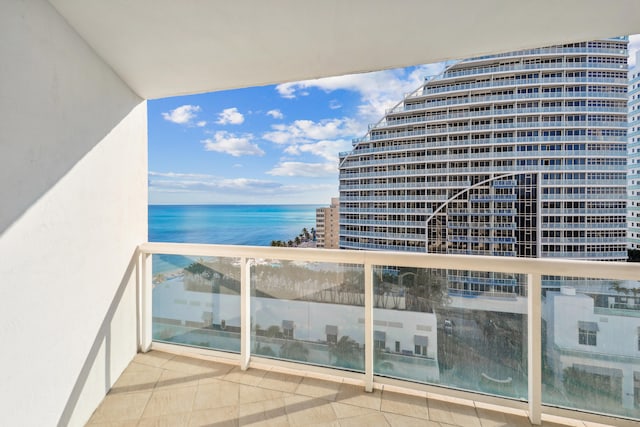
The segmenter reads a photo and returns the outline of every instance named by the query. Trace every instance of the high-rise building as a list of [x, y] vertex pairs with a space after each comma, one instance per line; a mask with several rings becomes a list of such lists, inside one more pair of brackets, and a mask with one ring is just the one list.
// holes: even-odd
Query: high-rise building
[[[406, 97], [369, 130], [365, 137], [355, 140], [353, 150], [340, 154], [340, 248], [376, 249], [439, 253], [611, 260], [626, 260], [627, 80], [627, 37], [619, 37], [473, 58], [456, 63]], [[640, 175], [631, 175], [637, 194]], [[630, 133], [639, 135], [640, 123]]]
[[640, 250], [640, 61], [640, 53], [636, 57], [635, 65], [629, 72], [628, 103], [628, 184], [628, 214], [627, 218], [628, 234], [628, 248], [634, 250]]
[[339, 198], [331, 198], [331, 205], [328, 207], [316, 208], [316, 228], [317, 248], [339, 249]]

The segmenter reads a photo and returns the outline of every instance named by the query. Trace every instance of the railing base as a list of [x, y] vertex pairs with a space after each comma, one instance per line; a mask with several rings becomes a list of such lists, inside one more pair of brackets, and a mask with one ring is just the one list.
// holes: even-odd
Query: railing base
[[[425, 384], [417, 383], [386, 377], [374, 376], [372, 390], [383, 390], [474, 407], [529, 418], [528, 406], [527, 402]], [[295, 375], [365, 387], [365, 374], [361, 373], [319, 366], [266, 358], [252, 355], [248, 369], [268, 370], [285, 374]], [[573, 425], [572, 420], [578, 420], [623, 427], [637, 427], [637, 421], [628, 419], [547, 406], [542, 406], [541, 422], [553, 422], [561, 424]], [[237, 366], [241, 364], [240, 354], [159, 342], [153, 342], [150, 349], [189, 357]]]

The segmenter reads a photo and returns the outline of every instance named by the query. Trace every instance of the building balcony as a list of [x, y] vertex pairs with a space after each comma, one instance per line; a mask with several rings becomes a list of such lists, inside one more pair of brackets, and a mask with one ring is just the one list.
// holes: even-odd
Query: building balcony
[[369, 124], [368, 129], [398, 126], [408, 124], [441, 121], [458, 118], [508, 116], [528, 114], [560, 113], [571, 112], [581, 112], [585, 114], [596, 112], [605, 112], [613, 114], [626, 114], [627, 108], [611, 107], [588, 107], [584, 106], [566, 107], [540, 107], [516, 108], [512, 105], [508, 107], [504, 106], [500, 109], [496, 109], [491, 107], [480, 111], [457, 113], [442, 113], [438, 112], [424, 116], [412, 117], [402, 117], [402, 110], [397, 107], [394, 109], [387, 109], [386, 114], [390, 116], [374, 124]]
[[[616, 425], [632, 425], [640, 420], [638, 380], [640, 369], [639, 318], [633, 310], [599, 311], [586, 279], [599, 279], [599, 289], [612, 295], [639, 286], [640, 264], [388, 252], [155, 243], [146, 243], [139, 247], [139, 349], [147, 353], [136, 356], [94, 414], [90, 423], [131, 421], [190, 420], [192, 424], [227, 422], [234, 426], [266, 421], [293, 425], [308, 422], [402, 425], [432, 421], [464, 426], [504, 417], [519, 425], [546, 422], [558, 416]], [[489, 273], [495, 278], [487, 281], [476, 275]]]
[[[296, 372], [268, 364], [254, 363], [247, 372], [225, 359], [197, 355], [182, 355], [154, 350], [145, 354], [138, 354], [121, 376], [89, 422], [87, 426], [120, 425], [163, 425], [216, 426], [271, 425], [292, 426], [299, 425], [390, 426], [410, 426], [441, 425], [454, 426], [507, 425], [530, 426], [525, 411], [500, 408], [492, 405], [390, 386], [378, 387], [371, 393], [365, 393], [358, 382], [346, 377], [317, 374], [312, 371]], [[545, 416], [545, 426], [561, 426], [570, 420]]]
[[479, 56], [465, 61], [467, 62], [482, 61], [489, 58], [500, 57], [509, 57], [517, 55], [554, 55], [563, 54], [586, 53], [611, 54], [614, 55], [624, 54], [624, 51], [619, 49], [595, 47], [579, 47], [575, 48], [563, 47], [556, 47], [533, 49], [529, 49], [521, 51], [513, 52], [490, 56]]
[[[529, 99], [547, 99], [551, 98], [558, 99], [574, 99], [595, 98], [602, 98], [604, 99], [611, 98], [623, 100], [626, 99], [626, 93], [604, 92], [576, 92], [570, 93], [532, 93], [524, 94], [502, 95], [472, 96], [465, 98], [450, 100], [421, 102], [417, 102], [412, 104], [402, 104], [392, 109], [389, 113], [405, 112], [455, 105], [469, 105], [479, 103], [490, 103], [500, 101], [507, 101], [526, 98]], [[461, 70], [460, 75], [476, 75], [475, 69], [469, 72]]]
[[[621, 70], [626, 70], [626, 63], [596, 63], [578, 62], [576, 63], [550, 63], [528, 64], [521, 64], [508, 66], [466, 69], [458, 71], [452, 71], [446, 74], [446, 78], [474, 75], [489, 74], [526, 70], [542, 70], [565, 68], [573, 68], [577, 69], [588, 68], [602, 69]], [[624, 55], [624, 53], [620, 53], [620, 55]]]
[[[118, 380], [108, 395], [92, 416], [87, 426], [120, 425], [184, 425], [213, 425], [217, 426], [270, 425], [411, 426], [457, 426], [461, 427], [493, 425], [518, 426], [531, 426], [526, 411], [437, 394], [386, 385], [376, 387], [372, 393], [365, 393], [360, 385], [349, 377], [329, 376], [311, 371], [296, 372], [268, 364], [254, 363], [247, 372], [225, 359], [194, 354], [186, 355], [154, 350], [145, 354], [138, 354]], [[554, 427], [591, 424], [563, 417], [543, 415], [544, 425]]]
[[626, 86], [627, 82], [627, 78], [595, 78], [591, 77], [561, 78], [556, 78], [545, 77], [541, 78], [521, 79], [508, 79], [486, 82], [459, 84], [453, 84], [437, 87], [433, 87], [422, 93], [418, 92], [407, 97], [410, 98], [415, 98], [427, 96], [433, 94], [477, 90], [489, 88], [503, 87], [526, 86], [533, 85], [538, 86], [543, 85], [575, 83], [589, 83], [593, 82]]
[[[628, 355], [614, 354], [610, 360], [601, 355], [617, 347], [606, 341], [617, 320], [627, 317], [601, 314], [578, 319], [586, 327], [580, 339], [591, 344], [597, 333], [596, 351], [578, 342], [577, 321], [565, 341], [559, 336], [552, 358], [541, 361], [539, 311], [562, 298], [582, 297], [534, 290], [528, 313], [534, 333], [508, 341], [522, 348], [530, 346], [533, 358], [517, 358], [517, 367], [529, 366], [526, 382], [533, 385], [523, 394], [524, 368], [510, 375], [514, 391], [507, 398], [478, 389], [505, 379], [497, 373], [462, 375], [438, 353], [447, 340], [465, 337], [465, 323], [446, 324], [442, 312], [414, 311], [435, 324], [419, 323], [397, 353], [392, 331], [401, 330], [375, 310], [401, 310], [400, 274], [389, 290], [373, 295], [374, 278], [371, 263], [402, 266], [404, 257], [415, 255], [420, 268], [519, 269], [539, 288], [537, 276], [546, 271], [578, 275], [595, 273], [593, 268], [564, 268], [565, 264], [502, 264], [504, 261], [402, 254], [402, 257], [361, 251], [359, 254], [341, 250], [339, 258], [300, 249], [297, 252], [264, 252], [238, 247], [142, 247], [137, 245], [148, 240], [149, 156], [147, 99], [312, 79], [435, 61], [501, 53], [604, 36], [640, 33], [640, 4], [634, 0], [607, 2], [585, 0], [583, 7], [557, 2], [518, 2], [497, 14], [483, 2], [416, 2], [408, 15], [395, 2], [377, 2], [374, 8], [362, 2], [87, 2], [77, 0], [7, 0], [0, 4], [0, 110], [4, 119], [0, 138], [0, 294], [3, 301], [0, 357], [2, 424], [10, 426], [85, 426], [98, 404], [111, 389], [104, 404], [94, 415], [92, 424], [223, 424], [217, 407], [208, 419], [165, 418], [163, 421], [146, 415], [168, 416], [175, 408], [173, 398], [194, 393], [186, 412], [195, 408], [199, 391], [187, 388], [185, 380], [205, 386], [214, 367], [203, 373], [200, 361], [169, 356], [150, 374], [139, 367], [163, 355], [135, 356], [138, 350], [161, 347], [174, 353], [214, 354], [239, 367], [246, 379], [257, 373], [260, 362], [273, 372], [278, 364], [306, 374], [316, 369], [382, 395], [397, 385], [428, 395], [428, 417], [443, 424], [478, 425], [480, 402], [472, 410], [448, 411], [430, 398], [444, 393], [477, 402], [498, 398], [500, 407], [492, 424], [519, 424], [510, 414], [514, 406], [537, 422], [562, 406], [606, 414], [597, 420], [620, 425], [638, 414], [630, 412]], [[356, 304], [363, 292], [340, 292], [340, 298], [355, 298], [339, 307], [365, 313], [350, 324], [358, 341], [358, 366], [349, 369], [321, 366], [311, 358], [329, 345], [302, 336], [296, 315], [277, 325], [288, 337], [269, 336], [250, 321], [259, 299], [275, 291], [265, 288], [256, 268], [289, 271], [296, 262], [344, 263], [360, 268], [363, 277], [364, 303]], [[224, 285], [218, 293], [195, 292], [203, 301], [177, 296], [171, 302], [186, 315], [165, 332], [153, 329], [162, 314], [153, 299], [171, 296], [172, 283], [187, 276], [154, 277], [152, 269], [164, 265], [149, 253], [240, 259], [225, 275], [212, 278], [240, 280], [240, 293]], [[545, 394], [547, 366], [569, 363], [597, 367], [585, 374], [600, 381], [608, 378], [614, 395], [592, 400], [588, 409], [569, 394]], [[494, 316], [526, 300], [482, 296], [503, 293], [503, 289], [469, 290], [469, 295], [452, 295], [448, 307], [460, 309], [470, 302], [493, 309]], [[284, 340], [311, 347], [307, 361], [277, 361]], [[634, 266], [599, 263], [597, 272], [617, 281], [639, 276]], [[220, 312], [207, 309], [217, 298], [238, 298], [234, 317], [214, 318]], [[306, 402], [286, 401], [286, 424], [313, 418], [302, 410]], [[623, 136], [554, 137], [529, 139], [535, 141], [627, 141]], [[102, 416], [115, 398], [126, 405], [125, 416], [111, 422]], [[245, 424], [262, 419], [245, 409], [232, 410], [230, 424]], [[251, 393], [219, 388], [241, 407]], [[315, 271], [310, 263], [300, 266], [308, 275], [297, 282], [303, 290]], [[278, 357], [250, 354], [259, 341]], [[345, 270], [326, 283], [355, 285], [341, 278], [355, 274]], [[327, 336], [336, 326], [340, 338], [344, 332], [335, 321], [318, 329]], [[602, 64], [591, 71], [618, 73], [617, 64]], [[413, 372], [431, 373], [420, 382], [401, 378]], [[420, 362], [427, 368], [395, 372], [410, 362]], [[274, 422], [277, 411], [268, 402], [259, 403]], [[391, 284], [395, 269], [381, 269], [384, 281]], [[224, 350], [222, 337], [230, 337], [238, 348]], [[315, 300], [286, 300], [291, 309]], [[633, 344], [637, 332], [626, 333], [625, 347]], [[462, 30], [459, 37], [442, 37], [454, 28]], [[569, 417], [583, 419], [592, 415], [569, 411]], [[268, 265], [259, 264], [258, 259], [281, 259]], [[577, 361], [596, 353], [595, 363]], [[403, 287], [413, 280], [410, 274], [402, 276]], [[551, 387], [565, 387], [555, 376]], [[455, 382], [482, 378], [478, 384]], [[381, 396], [380, 409], [391, 412]], [[424, 50], [425, 40], [439, 40]], [[252, 296], [251, 281], [261, 292]], [[409, 307], [425, 301], [410, 298]], [[378, 424], [376, 418], [355, 424]], [[187, 318], [188, 313], [200, 313], [200, 318]], [[165, 258], [165, 266], [180, 258]]]

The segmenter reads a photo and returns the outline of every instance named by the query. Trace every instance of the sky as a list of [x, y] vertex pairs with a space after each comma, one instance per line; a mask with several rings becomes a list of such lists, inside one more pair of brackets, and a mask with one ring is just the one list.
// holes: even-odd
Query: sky
[[[338, 152], [350, 151], [352, 139], [363, 136], [369, 125], [383, 118], [385, 110], [399, 103], [404, 95], [419, 88], [425, 78], [439, 74], [445, 67], [444, 62], [397, 69], [209, 93], [148, 101], [149, 204], [305, 204], [328, 205], [331, 197], [338, 197]], [[630, 65], [635, 63], [635, 53], [640, 47], [640, 36], [630, 36]]]

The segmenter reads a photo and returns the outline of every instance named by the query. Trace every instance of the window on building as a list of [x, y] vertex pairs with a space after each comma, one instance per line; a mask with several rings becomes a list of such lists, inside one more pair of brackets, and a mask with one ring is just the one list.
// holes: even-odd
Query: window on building
[[325, 330], [327, 343], [331, 344], [335, 344], [337, 343], [338, 331], [338, 327], [335, 325], [326, 325]]
[[640, 372], [634, 372], [633, 374], [634, 388], [634, 406], [639, 409], [640, 405]]
[[386, 347], [386, 333], [383, 331], [374, 331], [374, 349], [379, 350], [384, 350]]
[[593, 346], [597, 346], [597, 333], [599, 329], [597, 323], [593, 322], [579, 321], [578, 329], [579, 335], [579, 344]]
[[294, 323], [293, 321], [289, 320], [283, 320], [282, 324], [283, 334], [283, 335], [285, 339], [293, 339]]
[[427, 356], [428, 339], [428, 336], [415, 335], [414, 338], [414, 343], [415, 347], [414, 352], [417, 355]]

